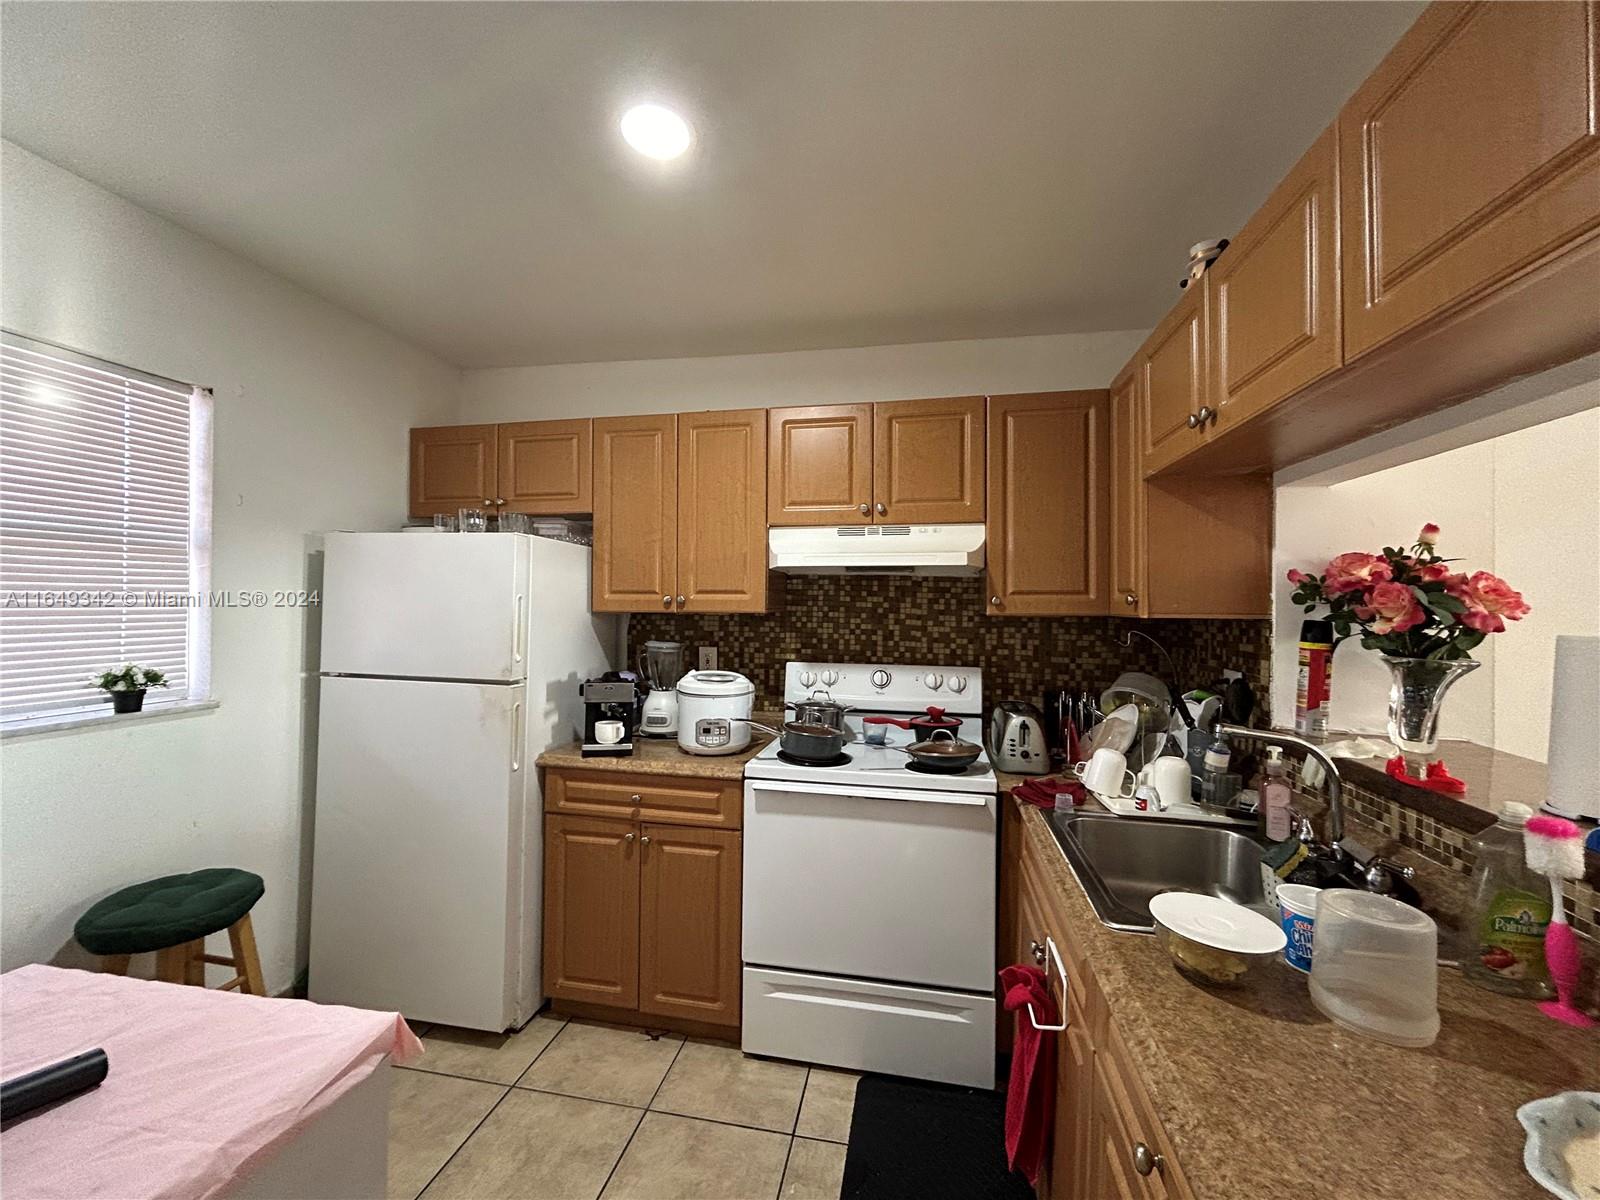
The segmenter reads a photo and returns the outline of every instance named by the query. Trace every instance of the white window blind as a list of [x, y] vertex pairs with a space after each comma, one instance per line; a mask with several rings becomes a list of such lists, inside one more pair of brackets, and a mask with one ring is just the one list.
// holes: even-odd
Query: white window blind
[[199, 390], [5, 333], [0, 335], [0, 720], [10, 721], [87, 710], [109, 710], [107, 698], [93, 686], [92, 677], [130, 662], [164, 671], [170, 687], [149, 691], [146, 706], [191, 698], [191, 685], [208, 673], [194, 663], [197, 635], [206, 629], [195, 593], [208, 572], [196, 569], [196, 528], [209, 525], [204, 516], [196, 521], [193, 464], [197, 406], [207, 401]]

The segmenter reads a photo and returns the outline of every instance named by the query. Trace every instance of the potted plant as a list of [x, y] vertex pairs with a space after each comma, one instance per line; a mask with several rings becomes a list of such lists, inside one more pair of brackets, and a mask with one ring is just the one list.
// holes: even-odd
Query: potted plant
[[109, 694], [116, 713], [129, 713], [141, 711], [146, 692], [149, 688], [168, 686], [164, 673], [154, 668], [142, 667], [135, 664], [126, 664], [116, 670], [103, 672], [95, 679], [95, 686]]
[[1443, 698], [1455, 681], [1480, 665], [1469, 654], [1491, 634], [1505, 631], [1505, 620], [1518, 621], [1531, 610], [1522, 595], [1490, 572], [1458, 573], [1436, 551], [1439, 527], [1429, 522], [1409, 549], [1387, 547], [1379, 554], [1352, 552], [1335, 556], [1318, 576], [1292, 568], [1287, 577], [1296, 587], [1291, 599], [1310, 613], [1325, 607], [1337, 643], [1358, 636], [1362, 647], [1380, 652], [1391, 673], [1388, 721], [1389, 736], [1399, 748], [1409, 774], [1420, 778], [1436, 754], [1438, 718]]

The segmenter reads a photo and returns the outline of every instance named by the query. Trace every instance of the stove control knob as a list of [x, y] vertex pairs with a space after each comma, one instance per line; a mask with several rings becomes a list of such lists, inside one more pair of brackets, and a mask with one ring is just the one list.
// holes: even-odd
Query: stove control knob
[[826, 686], [831, 687], [838, 682], [839, 676], [837, 672], [832, 670], [824, 670], [821, 674], [822, 683]]
[[949, 685], [950, 690], [958, 694], [964, 691], [967, 685], [967, 681], [966, 677], [957, 675], [950, 678]]
[[943, 677], [937, 673], [929, 673], [923, 676], [924, 685], [931, 690], [937, 690], [943, 684]]
[[881, 691], [889, 686], [892, 678], [888, 671], [881, 669], [877, 669], [872, 672], [870, 678], [873, 687]]
[[816, 674], [808, 670], [803, 670], [799, 675], [799, 681], [802, 686], [808, 688], [812, 687], [816, 682]]

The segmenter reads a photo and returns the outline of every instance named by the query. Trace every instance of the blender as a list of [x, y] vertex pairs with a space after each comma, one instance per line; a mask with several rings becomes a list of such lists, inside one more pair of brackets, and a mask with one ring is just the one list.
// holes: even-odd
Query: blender
[[684, 671], [684, 644], [679, 642], [650, 640], [645, 643], [640, 660], [640, 672], [650, 687], [643, 704], [640, 733], [654, 737], [676, 737], [678, 730], [678, 699], [675, 688]]

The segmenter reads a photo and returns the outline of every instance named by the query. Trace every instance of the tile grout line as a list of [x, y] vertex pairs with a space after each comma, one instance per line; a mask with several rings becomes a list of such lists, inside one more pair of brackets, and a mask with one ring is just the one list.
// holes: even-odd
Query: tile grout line
[[807, 1066], [798, 1104], [788, 1143], [786, 1147], [785, 1158], [779, 1177], [774, 1200], [782, 1200], [783, 1185], [786, 1179], [788, 1166], [791, 1158], [794, 1141], [797, 1136], [798, 1122], [803, 1111], [806, 1094], [808, 1090], [812, 1068]]
[[673, 1057], [647, 1104], [623, 1146], [595, 1197], [598, 1200], [605, 1192], [643, 1123], [644, 1117], [651, 1111], [648, 1104], [653, 1104], [687, 1041], [685, 1036], [679, 1042]]

